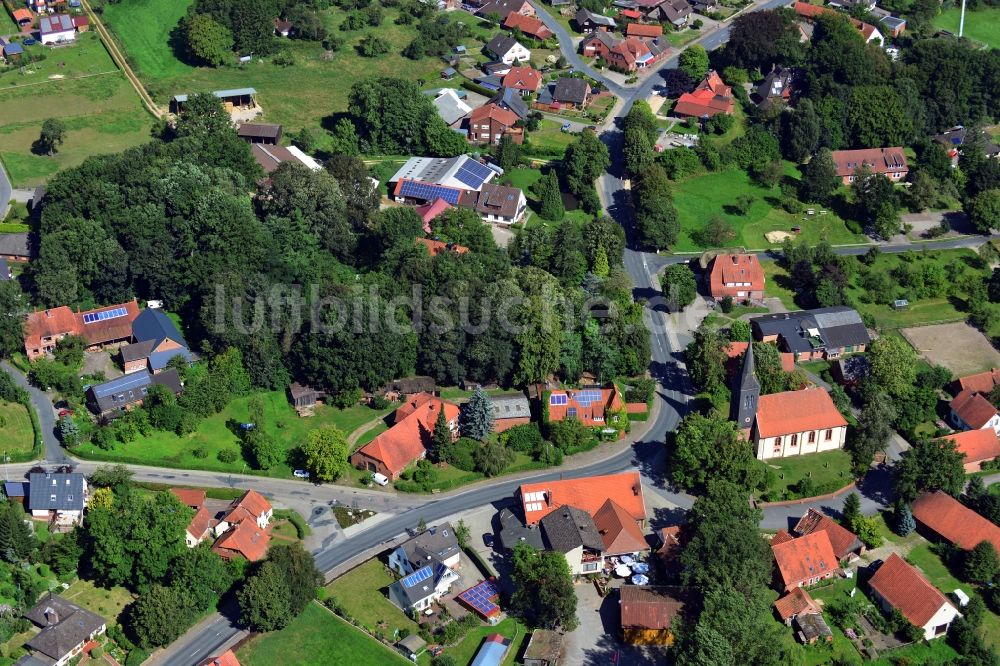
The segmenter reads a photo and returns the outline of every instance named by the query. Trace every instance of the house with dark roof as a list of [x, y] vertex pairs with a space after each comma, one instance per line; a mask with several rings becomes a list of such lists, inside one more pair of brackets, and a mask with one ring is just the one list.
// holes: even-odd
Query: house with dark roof
[[617, 28], [617, 23], [613, 18], [593, 12], [581, 7], [579, 8], [574, 16], [574, 21], [575, 27], [579, 32], [586, 33], [597, 31], [604, 32], [608, 32]]
[[694, 10], [686, 0], [635, 0], [638, 9], [642, 14], [645, 20], [658, 23], [669, 23], [676, 27], [685, 26]]
[[280, 143], [282, 135], [282, 125], [278, 124], [256, 123], [241, 123], [237, 129], [237, 135], [241, 138], [250, 143], [259, 143], [271, 145], [276, 145]]
[[790, 105], [795, 89], [797, 74], [795, 70], [775, 64], [771, 70], [754, 90], [750, 97], [759, 108], [768, 108], [776, 104]]
[[831, 373], [835, 381], [846, 388], [855, 390], [870, 373], [871, 365], [867, 357], [862, 355], [854, 355], [838, 359], [831, 365]]
[[968, 551], [983, 541], [989, 541], [1000, 554], [1000, 527], [971, 509], [944, 491], [935, 491], [922, 493], [912, 504], [912, 510], [919, 532], [930, 540], [948, 542]]
[[447, 522], [440, 525], [431, 527], [396, 547], [388, 556], [388, 567], [402, 576], [406, 576], [431, 563], [440, 563], [451, 569], [460, 568], [460, 555], [461, 551], [453, 526]]
[[477, 9], [476, 14], [482, 17], [487, 17], [491, 15], [496, 15], [501, 23], [507, 19], [513, 14], [529, 17], [534, 17], [536, 14], [535, 10], [527, 0], [487, 0]]
[[839, 561], [860, 556], [865, 552], [865, 545], [855, 534], [830, 518], [810, 507], [792, 530], [798, 537], [822, 531], [827, 533], [835, 556]]
[[759, 316], [750, 319], [754, 340], [776, 343], [781, 351], [794, 353], [797, 361], [835, 359], [846, 353], [863, 352], [871, 341], [870, 335], [857, 311], [844, 305], [825, 308]]
[[548, 549], [562, 553], [565, 557], [572, 574], [577, 575], [597, 573], [604, 569], [604, 542], [592, 516], [588, 512], [572, 506], [564, 505], [545, 516], [540, 523]]
[[140, 313], [132, 323], [132, 343], [122, 347], [120, 352], [122, 357], [124, 372], [128, 374], [146, 369], [155, 374], [163, 371], [174, 357], [179, 356], [189, 363], [194, 359], [183, 336], [168, 315], [159, 308], [147, 308]]
[[499, 512], [500, 532], [500, 542], [504, 549], [512, 552], [518, 543], [523, 542], [538, 550], [545, 550], [545, 545], [541, 530], [537, 524], [527, 525], [512, 511], [508, 508], [504, 508]]
[[772, 550], [777, 567], [780, 591], [788, 592], [798, 587], [811, 585], [832, 577], [841, 571], [827, 532], [819, 531], [795, 538], [789, 538], [786, 531], [783, 535], [772, 540]]
[[902, 147], [890, 147], [888, 148], [876, 148], [832, 151], [832, 158], [835, 164], [837, 175], [842, 178], [843, 184], [848, 185], [855, 181], [857, 170], [863, 167], [868, 168], [872, 174], [878, 174], [884, 176], [893, 182], [904, 181], [908, 173], [908, 163]]
[[868, 582], [873, 597], [886, 612], [899, 611], [913, 624], [923, 629], [925, 639], [930, 640], [946, 634], [951, 623], [961, 616], [960, 612], [914, 567], [901, 558], [897, 553], [892, 553], [879, 568]]
[[67, 531], [82, 523], [84, 510], [89, 499], [89, 490], [85, 475], [78, 473], [52, 473], [37, 472], [29, 474], [28, 499], [27, 509], [34, 520], [43, 520], [59, 531]]
[[673, 624], [684, 608], [686, 596], [686, 591], [682, 588], [664, 586], [632, 585], [623, 585], [619, 590], [620, 625], [624, 642], [633, 645], [672, 645], [674, 641]]
[[[31, 232], [23, 232], [21, 233], [0, 233], [0, 257], [13, 262], [27, 262], [37, 256], [38, 240], [37, 235]], [[20, 43], [14, 42], [5, 46], [5, 55], [6, 48], [15, 44], [20, 48]]]
[[99, 384], [90, 386], [86, 392], [87, 405], [95, 414], [104, 417], [123, 412], [142, 404], [151, 386], [162, 385], [178, 395], [184, 390], [177, 369], [170, 368], [154, 374], [145, 369]]
[[530, 423], [531, 419], [530, 403], [523, 393], [497, 395], [491, 397], [491, 408], [494, 421], [493, 430], [498, 433], [503, 432], [513, 427]]
[[488, 183], [483, 185], [475, 198], [475, 202], [470, 207], [474, 209], [484, 221], [506, 226], [517, 223], [523, 216], [527, 208], [527, 202], [522, 190], [518, 188], [492, 183]]
[[588, 103], [591, 91], [590, 86], [584, 79], [571, 77], [560, 77], [556, 82], [552, 92], [552, 102], [560, 106], [560, 108], [584, 108]]
[[453, 584], [462, 578], [457, 572], [441, 563], [435, 563], [423, 566], [412, 573], [396, 581], [389, 586], [388, 593], [389, 600], [395, 605], [405, 612], [416, 611], [423, 611], [449, 592]]
[[521, 44], [512, 35], [499, 32], [484, 47], [485, 52], [499, 60], [506, 65], [511, 66], [516, 62], [521, 63], [526, 63], [530, 61], [531, 53], [529, 49]]
[[[962, 147], [966, 141], [968, 130], [963, 126], [959, 125], [932, 136], [933, 140], [945, 148], [952, 159], [952, 165], [957, 166]], [[987, 157], [1000, 158], [1000, 147], [989, 133], [984, 129], [980, 129], [984, 144], [983, 148]]]
[[[520, 88], [514, 87], [504, 87], [501, 81], [501, 86], [496, 96], [489, 101], [515, 113], [522, 120], [526, 119], [529, 114], [528, 106], [522, 98], [523, 96]], [[516, 68], [512, 68], [508, 74], [515, 71]]]
[[81, 654], [85, 645], [106, 631], [106, 622], [104, 618], [75, 604], [64, 598], [49, 592], [33, 607], [24, 616], [41, 630], [24, 644], [38, 664], [45, 664], [49, 666], [62, 666]]
[[542, 629], [537, 629], [532, 632], [523, 654], [522, 663], [526, 666], [557, 666], [562, 655], [562, 635], [555, 631]]

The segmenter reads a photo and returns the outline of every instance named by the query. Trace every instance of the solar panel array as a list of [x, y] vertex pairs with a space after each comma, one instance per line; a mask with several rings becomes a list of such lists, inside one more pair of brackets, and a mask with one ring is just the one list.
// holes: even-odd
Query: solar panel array
[[457, 189], [453, 188], [426, 183], [411, 181], [404, 181], [400, 190], [400, 194], [405, 197], [418, 199], [426, 201], [432, 201], [439, 198], [443, 199], [450, 204], [456, 205], [460, 197], [461, 191]]
[[491, 169], [473, 160], [466, 160], [457, 171], [455, 176], [458, 180], [467, 185], [472, 189], [478, 190], [494, 173]]
[[566, 405], [569, 397], [565, 394], [552, 394], [550, 397], [550, 405]]
[[128, 309], [123, 307], [113, 308], [113, 309], [83, 314], [83, 323], [88, 324], [126, 316], [128, 313]]
[[584, 407], [588, 407], [595, 403], [601, 402], [601, 391], [596, 389], [589, 389], [577, 392], [574, 397], [575, 401]]
[[458, 595], [459, 599], [470, 608], [485, 618], [494, 617], [500, 613], [500, 608], [494, 601], [500, 596], [497, 590], [490, 581], [484, 581]]
[[406, 588], [410, 588], [431, 577], [433, 573], [431, 566], [425, 566], [402, 580], [402, 585]]

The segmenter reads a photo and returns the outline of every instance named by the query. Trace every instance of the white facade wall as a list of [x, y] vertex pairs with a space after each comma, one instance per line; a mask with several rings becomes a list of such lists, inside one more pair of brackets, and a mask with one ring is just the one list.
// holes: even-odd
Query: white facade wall
[[840, 426], [834, 428], [808, 431], [788, 434], [778, 437], [763, 437], [757, 436], [757, 459], [764, 460], [842, 449], [845, 443], [846, 433], [846, 426]]

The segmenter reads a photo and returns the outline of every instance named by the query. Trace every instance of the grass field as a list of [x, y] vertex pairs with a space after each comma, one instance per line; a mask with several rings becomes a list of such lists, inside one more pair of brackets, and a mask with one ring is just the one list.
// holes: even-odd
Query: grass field
[[[77, 165], [91, 155], [117, 152], [148, 141], [153, 121], [141, 106], [138, 96], [115, 66], [94, 32], [79, 35], [76, 45], [53, 50], [46, 47], [47, 58], [22, 70], [12, 70], [0, 75], [0, 155], [15, 187], [28, 187], [40, 184], [62, 169]], [[68, 126], [65, 141], [54, 156], [37, 155], [32, 152], [32, 144], [38, 138], [43, 121], [50, 117], [60, 118]], [[40, 47], [25, 47], [31, 52]]]
[[[138, 67], [144, 76], [154, 80], [188, 74], [195, 69], [177, 59], [169, 44], [170, 33], [176, 28], [181, 18], [185, 15], [193, 0], [175, 0], [169, 3], [156, 0], [125, 0], [118, 3], [105, 5], [103, 15], [104, 22], [114, 29], [133, 65]], [[134, 19], [141, 15], [145, 19], [140, 21]]]
[[60, 595], [67, 599], [107, 619], [110, 624], [118, 624], [117, 620], [123, 609], [133, 601], [132, 593], [121, 587], [104, 588], [98, 587], [91, 581], [79, 579], [73, 583]]
[[775, 261], [762, 261], [761, 263], [765, 276], [765, 297], [773, 297], [778, 298], [785, 307], [790, 310], [795, 310], [799, 309], [794, 300], [794, 293], [791, 288], [791, 284], [786, 270]]
[[[325, 666], [331, 663], [331, 659], [356, 666], [379, 666], [410, 663], [397, 653], [343, 621], [317, 603], [310, 603], [301, 614], [282, 630], [256, 636], [238, 649], [237, 656], [241, 664], [248, 666], [272, 666], [276, 664], [294, 664], [304, 666]], [[336, 659], [333, 655], [340, 655], [341, 659]]]
[[[994, 49], [1000, 48], [1000, 8], [985, 6], [975, 11], [967, 11], [965, 19], [964, 36]], [[957, 36], [959, 28], [960, 9], [956, 6], [943, 11], [932, 23], [935, 27], [947, 30]]]
[[[765, 188], [752, 182], [746, 172], [734, 168], [691, 177], [677, 183], [674, 192], [674, 201], [681, 227], [680, 239], [673, 249], [678, 252], [696, 251], [707, 247], [696, 240], [697, 232], [705, 227], [710, 219], [717, 216], [726, 221], [735, 232], [735, 238], [725, 245], [756, 249], [780, 245], [768, 242], [764, 234], [773, 231], [791, 232], [792, 227], [800, 226], [802, 231], [795, 238], [807, 240], [812, 246], [824, 238], [833, 244], [866, 243], [867, 237], [849, 231], [844, 222], [831, 211], [827, 215], [803, 220], [801, 215], [792, 215], [779, 207], [780, 191], [778, 187]], [[750, 195], [754, 200], [747, 215], [739, 215], [732, 206], [741, 195]]]
[[417, 624], [387, 599], [386, 590], [395, 579], [385, 568], [381, 560], [376, 558], [368, 561], [333, 581], [326, 588], [327, 596], [335, 597], [342, 607], [365, 627], [374, 632], [379, 628], [379, 624], [384, 623], [388, 627], [381, 629], [390, 636], [397, 630], [405, 629], [414, 634], [418, 629]]
[[[195, 432], [183, 437], [168, 432], [156, 431], [150, 436], [125, 444], [118, 443], [112, 451], [104, 451], [88, 443], [76, 448], [74, 452], [88, 458], [196, 469], [204, 469], [235, 473], [251, 471], [240, 456], [234, 463], [225, 463], [218, 460], [218, 452], [226, 449], [240, 452], [240, 441], [227, 425], [231, 420], [241, 424], [249, 419], [249, 397], [235, 399], [220, 413], [203, 420]], [[283, 390], [259, 394], [263, 397], [270, 432], [291, 453], [303, 443], [309, 430], [328, 425], [338, 426], [346, 435], [373, 419], [386, 414], [394, 407], [378, 412], [364, 406], [356, 406], [342, 410], [327, 405], [317, 405], [314, 417], [300, 418], [289, 404]], [[289, 477], [293, 466], [285, 462], [260, 474], [276, 477]], [[353, 482], [357, 475], [350, 474], [345, 477], [346, 482]], [[201, 458], [195, 452], [207, 454]]]
[[0, 402], [0, 440], [5, 454], [9, 455], [30, 453], [34, 445], [34, 432], [31, 420], [27, 410], [23, 405], [16, 403]]
[[567, 146], [576, 138], [576, 134], [561, 131], [561, 124], [557, 121], [546, 118], [539, 123], [539, 129], [528, 133], [528, 142], [524, 150], [525, 154], [533, 157], [561, 159]]
[[812, 479], [815, 490], [812, 494], [823, 494], [837, 490], [851, 482], [850, 467], [850, 456], [841, 449], [827, 452], [788, 457], [767, 461], [769, 485], [767, 491], [771, 500], [776, 501], [783, 499], [785, 491], [792, 492], [789, 488], [808, 476]]

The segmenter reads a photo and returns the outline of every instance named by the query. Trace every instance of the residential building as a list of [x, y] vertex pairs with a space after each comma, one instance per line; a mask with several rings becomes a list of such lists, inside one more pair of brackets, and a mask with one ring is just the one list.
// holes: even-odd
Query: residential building
[[612, 499], [608, 499], [593, 515], [593, 520], [604, 545], [602, 552], [605, 557], [609, 557], [625, 555], [635, 557], [650, 550], [641, 529], [630, 513]]
[[39, 30], [40, 40], [42, 44], [51, 44], [75, 41], [76, 35], [76, 30], [73, 24], [72, 17], [67, 14], [50, 14], [39, 18]]
[[645, 38], [653, 38], [663, 36], [663, 29], [662, 25], [656, 24], [650, 24], [630, 23], [626, 26], [625, 35], [630, 37]]
[[693, 9], [687, 0], [636, 0], [637, 7], [647, 21], [659, 23], [669, 23], [676, 27], [681, 27], [687, 24]]
[[759, 316], [750, 319], [754, 340], [776, 343], [781, 351], [794, 354], [797, 361], [825, 359], [835, 359], [846, 353], [863, 352], [871, 341], [868, 331], [856, 310], [843, 306]]
[[211, 657], [200, 663], [200, 666], [241, 666], [232, 649], [230, 649], [216, 657]]
[[416, 212], [421, 219], [423, 224], [423, 230], [429, 235], [432, 231], [430, 223], [437, 217], [453, 207], [448, 202], [440, 198], [438, 198], [427, 204], [416, 207]]
[[511, 16], [511, 14], [515, 14], [533, 18], [536, 14], [535, 10], [527, 0], [488, 0], [481, 5], [476, 12], [480, 17], [486, 17], [492, 14], [498, 16], [501, 23]]
[[88, 406], [95, 414], [104, 417], [123, 412], [142, 404], [150, 386], [157, 385], [165, 386], [177, 396], [184, 390], [177, 369], [170, 368], [154, 374], [145, 369], [99, 384], [90, 386], [86, 392], [86, 401]]
[[574, 506], [593, 516], [608, 500], [613, 500], [629, 514], [640, 528], [645, 525], [646, 514], [639, 472], [633, 471], [618, 474], [595, 476], [572, 479], [553, 480], [520, 485], [514, 499], [520, 504], [527, 525], [538, 524], [543, 517], [563, 506]]
[[[26, 262], [37, 256], [38, 240], [37, 235], [31, 232], [21, 233], [0, 233], [0, 257], [13, 262]], [[13, 55], [19, 58], [23, 50], [19, 43], [14, 42], [3, 47], [5, 55]], [[17, 44], [20, 50], [15, 53], [8, 54], [7, 47]]]
[[521, 189], [492, 183], [488, 183], [483, 185], [478, 195], [474, 198], [475, 203], [467, 206], [475, 210], [483, 220], [505, 226], [509, 226], [521, 220], [527, 208], [526, 199]]
[[670, 645], [674, 643], [673, 623], [682, 611], [685, 604], [685, 594], [683, 589], [665, 586], [625, 585], [619, 588], [620, 624], [624, 643], [635, 645]]
[[226, 560], [240, 555], [252, 563], [265, 558], [269, 546], [270, 535], [267, 529], [273, 514], [272, 506], [261, 494], [253, 490], [248, 490], [239, 499], [235, 500], [214, 525], [213, 530], [217, 538], [211, 549]]
[[958, 451], [965, 456], [964, 467], [966, 473], [973, 473], [982, 470], [984, 463], [995, 460], [1000, 454], [1000, 439], [992, 428], [983, 428], [946, 435], [943, 439], [954, 442]]
[[494, 421], [493, 428], [494, 432], [500, 433], [519, 425], [525, 425], [531, 422], [530, 404], [527, 398], [521, 393], [491, 396], [491, 408]]
[[420, 393], [407, 398], [407, 402], [395, 411], [393, 426], [351, 455], [350, 463], [357, 468], [382, 474], [392, 481], [396, 480], [407, 466], [426, 457], [427, 450], [430, 446], [438, 413], [443, 410], [450, 431], [457, 436], [459, 408], [456, 404], [436, 397], [428, 393]]
[[953, 424], [959, 429], [968, 430], [991, 429], [996, 433], [1000, 434], [1000, 413], [983, 393], [966, 389], [958, 393], [950, 403], [950, 417]]
[[[967, 129], [960, 125], [949, 129], [940, 134], [933, 135], [933, 139], [947, 150], [952, 160], [953, 167], [957, 166], [959, 156], [967, 136]], [[1000, 157], [1000, 146], [994, 141], [992, 136], [983, 129], [981, 133], [985, 142], [984, 151], [987, 156], [992, 158], [996, 158]]]
[[800, 390], [760, 396], [751, 438], [755, 445], [757, 459], [764, 460], [841, 449], [845, 444], [847, 422], [837, 409], [826, 390], [819, 386]]
[[504, 508], [499, 512], [500, 534], [499, 532], [500, 544], [506, 551], [513, 551], [517, 544], [523, 542], [537, 550], [542, 550], [546, 548], [541, 529], [538, 524], [527, 525], [512, 511], [508, 508]]
[[[520, 119], [525, 120], [529, 114], [529, 110], [527, 105], [523, 99], [523, 91], [515, 87], [509, 87], [503, 86], [503, 81], [506, 80], [506, 74], [497, 93], [490, 101], [501, 107], [511, 111], [518, 115]], [[515, 68], [513, 68], [509, 71], [513, 72]], [[539, 82], [541, 80], [539, 75]]]
[[617, 387], [603, 389], [594, 387], [580, 390], [555, 390], [538, 393], [544, 397], [543, 418], [550, 422], [560, 421], [570, 418], [576, 418], [589, 427], [602, 427], [611, 424], [619, 423], [624, 409], [624, 402]]
[[781, 531], [782, 537], [774, 539], [779, 543], [772, 542], [772, 550], [777, 566], [777, 570], [780, 581], [780, 591], [788, 592], [797, 587], [812, 585], [822, 580], [830, 578], [839, 573], [840, 569], [838, 561], [834, 554], [828, 533], [824, 531], [818, 531], [796, 538], [785, 538], [787, 532]]
[[[485, 183], [489, 182], [500, 172], [466, 155], [448, 158], [411, 157], [389, 180], [389, 184], [407, 182], [434, 186], [457, 191], [479, 191]], [[397, 200], [409, 198], [422, 198], [432, 201], [433, 199], [395, 192]], [[453, 206], [458, 202], [456, 197], [443, 197]]]
[[252, 143], [251, 148], [251, 154], [267, 175], [273, 173], [282, 163], [289, 162], [302, 165], [315, 172], [323, 168], [319, 163], [296, 146], [283, 146], [260, 143]]
[[530, 50], [521, 44], [509, 34], [498, 33], [485, 45], [485, 51], [505, 64], [511, 66], [515, 63], [526, 63], [530, 61], [531, 54]]
[[679, 117], [709, 118], [720, 113], [729, 115], [733, 113], [735, 105], [731, 87], [724, 84], [721, 78], [714, 70], [710, 70], [703, 81], [692, 92], [681, 94], [672, 111], [672, 115]]
[[925, 639], [930, 640], [946, 634], [951, 623], [962, 615], [958, 610], [917, 570], [894, 552], [882, 564], [869, 581], [869, 586], [874, 598], [887, 613], [897, 609], [913, 624], [923, 629]]
[[861, 383], [870, 373], [871, 365], [867, 357], [862, 355], [856, 355], [839, 358], [831, 365], [831, 373], [835, 381], [839, 384], [850, 389], [855, 389], [859, 387]]
[[522, 67], [512, 67], [504, 76], [502, 80], [502, 87], [518, 91], [524, 98], [538, 91], [542, 84], [542, 76], [540, 72], [529, 66]]
[[279, 124], [251, 123], [241, 123], [237, 128], [237, 135], [241, 138], [250, 143], [261, 143], [269, 145], [278, 145], [281, 140], [283, 127]]
[[552, 92], [552, 102], [562, 108], [584, 108], [588, 103], [591, 92], [590, 86], [584, 79], [572, 77], [560, 77], [556, 82]]
[[921, 494], [912, 504], [912, 512], [917, 524], [918, 531], [930, 540], [948, 542], [966, 550], [971, 550], [982, 541], [988, 541], [1000, 554], [1000, 527], [963, 504], [945, 492], [940, 490]]
[[562, 655], [562, 635], [555, 631], [542, 629], [537, 629], [532, 632], [523, 654], [522, 660], [523, 666], [558, 666]]
[[470, 252], [469, 248], [453, 243], [448, 243], [434, 239], [422, 238], [415, 239], [416, 244], [420, 245], [426, 248], [428, 252], [432, 257], [447, 253], [458, 254], [464, 254]]
[[595, 13], [583, 8], [579, 8], [574, 16], [574, 21], [577, 31], [586, 33], [596, 31], [605, 32], [614, 31], [617, 27], [617, 23], [613, 18], [600, 14]]
[[830, 541], [834, 554], [838, 561], [855, 558], [865, 553], [865, 545], [855, 534], [830, 518], [810, 507], [792, 530], [798, 537], [819, 532], [826, 532]]
[[821, 608], [813, 599], [805, 589], [801, 587], [795, 587], [789, 592], [774, 602], [774, 608], [779, 617], [786, 625], [791, 626], [793, 621], [797, 616], [809, 614], [821, 614]]
[[524, 35], [530, 38], [541, 41], [547, 40], [553, 36], [552, 32], [544, 23], [534, 16], [529, 16], [514, 12], [510, 12], [503, 21], [502, 26], [509, 30], [519, 30]]
[[220, 535], [234, 526], [246, 521], [250, 522], [260, 529], [266, 529], [273, 515], [273, 508], [267, 499], [261, 494], [254, 490], [247, 490], [242, 496], [232, 502], [215, 527], [216, 534]]
[[594, 32], [582, 41], [580, 45], [582, 54], [589, 57], [599, 57], [605, 60], [612, 69], [627, 73], [647, 68], [661, 59], [670, 51], [668, 42], [661, 37], [640, 39], [634, 36], [619, 38], [609, 32]]
[[[15, 8], [12, 14], [13, 19], [21, 31], [31, 30], [30, 29], [34, 21], [34, 17], [30, 9], [24, 8]], [[10, 42], [10, 44], [17, 44], [20, 48], [21, 44], [18, 42]], [[23, 48], [18, 52], [23, 54]], [[4, 55], [7, 55], [6, 48]]]
[[85, 645], [106, 631], [106, 620], [60, 596], [48, 592], [38, 603], [25, 613], [25, 617], [41, 630], [24, 644], [31, 652], [30, 658], [35, 660], [28, 663], [50, 666], [63, 666], [81, 654]]
[[70, 335], [82, 337], [89, 351], [97, 349], [109, 344], [128, 341], [132, 334], [131, 324], [139, 314], [137, 302], [133, 300], [128, 302], [81, 312], [74, 312], [66, 305], [33, 312], [28, 315], [24, 328], [24, 346], [27, 358], [33, 360], [52, 353], [59, 340]]
[[906, 25], [906, 20], [903, 18], [890, 15], [882, 16], [879, 20], [888, 35], [894, 39], [901, 37], [905, 31]]
[[541, 519], [540, 524], [547, 544], [550, 550], [560, 552], [565, 556], [572, 574], [577, 575], [597, 573], [603, 570], [604, 562], [604, 543], [591, 515], [587, 511], [568, 505], [564, 505], [550, 512]]
[[995, 386], [1000, 385], [1000, 368], [993, 368], [991, 370], [959, 378], [954, 383], [954, 389], [956, 393], [966, 390], [987, 394], [991, 392]]
[[763, 301], [766, 278], [763, 269], [755, 254], [738, 254], [720, 254], [715, 257], [709, 277], [709, 286], [711, 295], [717, 301], [721, 301], [728, 296], [738, 303], [745, 300], [754, 301]]
[[442, 564], [451, 569], [459, 569], [461, 550], [452, 525], [448, 522], [429, 528], [393, 549], [388, 556], [388, 567], [401, 576], [407, 576], [429, 564]]
[[493, 103], [488, 103], [470, 112], [468, 119], [468, 138], [471, 143], [493, 145], [498, 144], [503, 135], [509, 135], [518, 144], [522, 143], [524, 135], [522, 128], [514, 126], [521, 120], [516, 114]]
[[68, 531], [83, 523], [83, 514], [89, 499], [89, 490], [85, 475], [78, 473], [56, 473], [34, 472], [29, 474], [28, 501], [27, 509], [30, 513], [33, 520], [45, 520], [54, 531]]
[[751, 95], [752, 100], [761, 108], [767, 108], [775, 104], [789, 105], [795, 90], [795, 81], [798, 73], [793, 69], [774, 65], [771, 70], [764, 78]]
[[908, 173], [908, 164], [902, 147], [864, 149], [832, 151], [832, 155], [838, 177], [842, 178], [843, 184], [848, 185], [856, 180], [856, 171], [863, 166], [868, 168], [873, 174], [883, 175], [893, 182], [898, 182], [904, 180]]
[[132, 322], [132, 330], [131, 343], [122, 347], [120, 351], [122, 359], [124, 372], [128, 374], [146, 369], [155, 374], [163, 371], [172, 359], [179, 356], [189, 363], [195, 360], [184, 338], [170, 317], [159, 308], [150, 308], [142, 311]]
[[472, 112], [472, 107], [460, 98], [454, 89], [444, 88], [435, 96], [432, 103], [438, 113], [447, 125], [455, 127]]
[[206, 494], [204, 490], [177, 488], [171, 488], [170, 492], [177, 497], [180, 502], [195, 511], [195, 515], [186, 530], [185, 535], [185, 543], [188, 548], [194, 548], [203, 541], [212, 537], [214, 533], [215, 519], [205, 506]]
[[454, 570], [439, 562], [423, 566], [412, 573], [396, 581], [389, 586], [388, 595], [390, 601], [404, 611], [423, 611], [450, 591], [452, 585], [461, 578]]
[[[813, 23], [818, 16], [826, 14], [836, 15], [838, 13], [833, 9], [819, 5], [814, 5], [807, 2], [795, 2], [792, 6], [795, 13], [808, 23]], [[874, 43], [881, 47], [884, 45], [884, 38], [880, 31], [874, 26], [854, 18], [848, 17], [852, 24], [862, 36], [866, 43]], [[807, 34], [809, 39], [811, 39], [812, 29], [810, 24], [810, 29]]]

